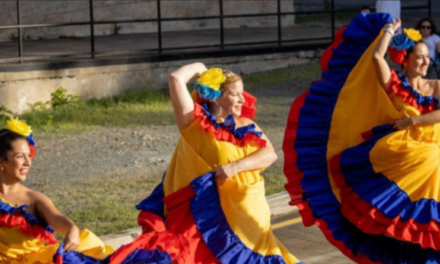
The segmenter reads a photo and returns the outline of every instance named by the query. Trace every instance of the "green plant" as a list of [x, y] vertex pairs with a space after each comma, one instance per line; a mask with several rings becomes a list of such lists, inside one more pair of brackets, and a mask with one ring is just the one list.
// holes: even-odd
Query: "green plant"
[[38, 111], [45, 110], [49, 109], [46, 107], [51, 103], [47, 102], [44, 103], [40, 101], [37, 102], [33, 103], [35, 104], [28, 103], [29, 108], [33, 111]]
[[0, 106], [0, 117], [11, 117], [13, 114], [13, 112], [4, 106]]
[[[9, 40], [13, 42], [17, 42], [19, 38], [18, 37], [15, 33], [11, 33], [9, 36]], [[23, 35], [22, 38], [23, 41], [29, 41], [31, 40], [31, 36], [29, 35]]]
[[118, 35], [120, 30], [121, 30], [121, 28], [122, 26], [116, 24], [118, 23], [114, 23], [113, 26], [113, 33], [114, 35]]
[[67, 95], [67, 90], [61, 87], [59, 87], [55, 92], [51, 93], [51, 98], [50, 103], [52, 107], [54, 109], [60, 106], [78, 102], [80, 101], [80, 96], [76, 95]]
[[9, 40], [13, 42], [17, 42], [18, 40], [18, 38], [16, 34], [15, 33], [11, 33], [9, 36]]

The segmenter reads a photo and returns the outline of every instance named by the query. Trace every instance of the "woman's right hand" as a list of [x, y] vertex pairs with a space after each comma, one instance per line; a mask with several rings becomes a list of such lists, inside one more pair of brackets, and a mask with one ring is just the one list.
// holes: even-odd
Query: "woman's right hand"
[[78, 227], [75, 225], [69, 230], [65, 236], [64, 241], [64, 251], [70, 252], [78, 248], [80, 244], [79, 231]]
[[393, 23], [387, 24], [384, 26], [385, 28], [390, 27], [394, 31], [398, 30], [401, 26], [401, 22], [400, 18], [394, 18], [393, 17], [392, 22]]
[[171, 101], [172, 102], [176, 123], [180, 130], [182, 130], [191, 124], [194, 119], [193, 111], [194, 109], [194, 103], [192, 98], [188, 90], [186, 85], [191, 79], [195, 78], [207, 70], [206, 66], [202, 63], [191, 63], [193, 64], [186, 65], [173, 72], [169, 77], [169, 85]]

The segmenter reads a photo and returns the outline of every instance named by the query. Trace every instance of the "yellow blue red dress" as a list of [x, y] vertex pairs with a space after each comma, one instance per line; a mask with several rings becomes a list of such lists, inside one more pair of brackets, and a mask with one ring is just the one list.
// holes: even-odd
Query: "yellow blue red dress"
[[[35, 217], [26, 211], [26, 206], [15, 207], [0, 197], [0, 264], [45, 264], [62, 263], [63, 259], [59, 258], [57, 263], [56, 254], [60, 246], [54, 236], [52, 228], [43, 221]], [[83, 230], [80, 234], [80, 245], [77, 251], [66, 253], [64, 257], [64, 264], [84, 264], [101, 263], [100, 261], [105, 259], [113, 252], [112, 248], [105, 245], [101, 240], [88, 230]]]
[[[233, 162], [249, 155], [265, 145], [265, 141], [260, 138], [261, 132], [256, 132], [254, 124], [236, 129], [234, 117], [230, 116], [221, 122], [208, 112], [207, 107], [195, 103], [194, 115], [195, 119], [191, 125], [183, 130], [170, 164], [161, 184], [155, 188], [152, 194], [136, 207], [141, 211], [138, 220], [144, 232], [131, 243], [120, 248], [111, 258], [112, 263], [124, 263], [130, 254], [132, 259], [136, 255], [135, 251], [143, 249], [146, 253], [155, 250], [162, 254], [163, 263], [285, 263], [298, 263], [299, 261], [284, 248], [274, 235], [271, 228], [269, 207], [265, 197], [264, 180], [260, 174], [260, 170], [241, 172], [218, 187], [215, 181], [213, 169], [217, 166]], [[247, 95], [248, 101], [253, 99]]]
[[384, 263], [427, 264], [440, 263], [440, 124], [416, 125], [404, 130], [392, 129], [395, 120], [428, 113], [439, 109], [439, 99], [418, 93], [408, 82], [406, 77], [392, 70], [389, 94], [379, 85], [371, 58], [373, 50], [383, 33], [382, 29], [384, 25], [391, 22], [391, 16], [384, 14], [359, 14], [349, 25], [339, 30], [333, 44], [325, 51], [321, 61], [322, 78], [311, 86], [309, 90], [295, 100], [290, 111], [283, 147], [285, 158], [284, 172], [288, 180], [286, 187], [292, 198], [291, 204], [298, 206], [305, 226], [318, 225], [328, 240], [356, 263]]

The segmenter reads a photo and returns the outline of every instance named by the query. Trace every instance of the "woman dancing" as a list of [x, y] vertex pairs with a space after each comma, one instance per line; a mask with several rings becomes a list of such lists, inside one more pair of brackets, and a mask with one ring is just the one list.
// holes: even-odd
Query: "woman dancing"
[[[143, 228], [143, 233], [130, 244], [119, 249], [111, 259], [115, 263], [123, 263], [130, 259], [148, 255], [168, 263], [298, 263], [298, 260], [287, 251], [276, 238], [271, 230], [269, 206], [265, 198], [264, 180], [259, 173], [272, 164], [277, 157], [271, 143], [252, 120], [255, 110], [256, 99], [243, 90], [243, 83], [240, 77], [229, 71], [216, 68], [208, 69], [201, 62], [184, 66], [172, 73], [169, 79], [169, 85], [176, 123], [182, 134], [162, 182], [151, 195], [136, 207], [141, 210], [138, 221]], [[186, 84], [193, 78], [197, 78], [193, 98], [188, 91]]]
[[[393, 35], [401, 24], [399, 19], [393, 21], [388, 14], [360, 14], [347, 26], [338, 31], [333, 45], [325, 51], [321, 62], [323, 79], [311, 86], [307, 92], [295, 100], [290, 113], [284, 141], [285, 163], [285, 173], [289, 181], [286, 187], [292, 198], [291, 204], [299, 207], [305, 225], [318, 225], [328, 240], [350, 258], [358, 263], [403, 263], [407, 264], [440, 263], [440, 173], [439, 169], [440, 163], [440, 113], [439, 108], [440, 84], [438, 80], [423, 80], [429, 65], [429, 52], [418, 31], [410, 29], [398, 35]], [[392, 60], [403, 66], [402, 74], [391, 69], [384, 58], [388, 49]]]
[[[7, 122], [6, 128], [0, 130], [0, 264], [37, 264], [62, 263], [61, 253], [64, 249], [64, 263], [81, 264], [87, 260], [94, 261], [89, 263], [97, 263], [111, 253], [113, 249], [107, 246], [92, 233], [87, 230], [79, 231], [78, 227], [67, 217], [60, 213], [49, 198], [43, 194], [25, 187], [21, 183], [25, 181], [32, 164], [32, 160], [35, 154], [34, 144], [30, 127], [23, 122], [13, 119]], [[54, 230], [64, 236], [64, 247], [59, 245], [53, 234]], [[59, 257], [53, 258], [59, 248]]]

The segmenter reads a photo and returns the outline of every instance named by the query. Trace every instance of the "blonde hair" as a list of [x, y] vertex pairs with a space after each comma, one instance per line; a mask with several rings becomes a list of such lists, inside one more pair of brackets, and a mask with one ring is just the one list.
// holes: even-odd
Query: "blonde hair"
[[238, 75], [229, 70], [227, 70], [223, 69], [222, 72], [226, 79], [220, 86], [220, 90], [222, 94], [226, 92], [228, 90], [229, 86], [239, 81], [242, 81], [242, 78]]

